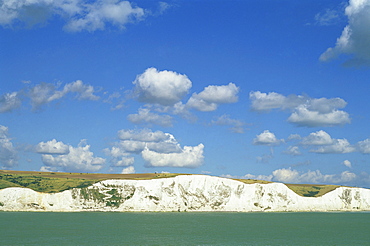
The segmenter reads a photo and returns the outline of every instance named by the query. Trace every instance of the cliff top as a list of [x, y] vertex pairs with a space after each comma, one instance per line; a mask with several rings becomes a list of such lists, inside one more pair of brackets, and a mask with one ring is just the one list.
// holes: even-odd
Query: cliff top
[[[147, 180], [149, 179], [168, 178], [180, 175], [190, 175], [188, 174], [166, 173], [154, 173], [132, 174], [112, 174], [90, 173], [77, 173], [55, 172], [20, 171], [0, 170], [0, 189], [11, 187], [20, 187], [29, 188], [39, 192], [50, 193], [58, 192], [74, 188], [81, 188], [89, 186], [100, 181], [111, 179]], [[289, 188], [299, 195], [309, 197], [319, 197], [335, 189], [340, 186], [334, 185], [322, 185], [300, 184], [286, 184], [288, 188]], [[263, 184], [272, 183], [268, 181], [251, 179], [234, 179], [247, 184], [259, 183]]]

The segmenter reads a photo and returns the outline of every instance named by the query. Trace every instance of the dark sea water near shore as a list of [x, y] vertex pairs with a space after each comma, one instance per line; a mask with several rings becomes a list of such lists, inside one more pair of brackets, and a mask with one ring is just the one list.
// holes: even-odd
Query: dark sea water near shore
[[370, 212], [322, 213], [239, 213], [211, 212], [150, 213], [146, 212], [139, 213], [89, 212], [63, 213], [37, 212], [0, 212], [0, 245], [7, 245], [370, 245]]

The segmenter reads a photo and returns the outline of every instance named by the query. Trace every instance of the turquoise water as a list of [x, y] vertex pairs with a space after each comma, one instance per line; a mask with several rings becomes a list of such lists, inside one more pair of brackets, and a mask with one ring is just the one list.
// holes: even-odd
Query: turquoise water
[[34, 212], [0, 212], [0, 245], [7, 245], [370, 245], [370, 213], [254, 213], [191, 213], [187, 212], [179, 213], [126, 213], [92, 212], [64, 213]]

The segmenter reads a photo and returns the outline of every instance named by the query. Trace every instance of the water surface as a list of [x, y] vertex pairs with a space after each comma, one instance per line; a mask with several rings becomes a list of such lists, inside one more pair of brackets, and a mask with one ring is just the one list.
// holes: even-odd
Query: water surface
[[87, 212], [65, 213], [39, 212], [0, 212], [0, 227], [1, 245], [370, 245], [370, 213], [365, 212], [347, 213], [233, 213], [215, 212], [205, 213], [201, 212], [195, 213], [186, 212], [176, 213], [141, 213]]

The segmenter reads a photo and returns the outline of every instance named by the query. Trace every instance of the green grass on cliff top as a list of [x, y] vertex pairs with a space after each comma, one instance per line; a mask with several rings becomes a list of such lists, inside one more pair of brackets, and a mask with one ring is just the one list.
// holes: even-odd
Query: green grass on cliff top
[[[80, 188], [87, 187], [95, 183], [103, 180], [112, 179], [143, 180], [174, 177], [180, 175], [186, 175], [184, 174], [161, 173], [159, 174], [155, 173], [137, 174], [106, 174], [84, 173], [73, 173], [51, 172], [19, 171], [0, 170], [0, 189], [11, 187], [18, 187], [29, 188], [39, 192], [50, 193], [60, 192], [66, 190], [74, 188]], [[309, 197], [319, 197], [339, 187], [335, 185], [320, 185], [298, 184], [286, 184], [289, 188], [299, 195]], [[272, 183], [267, 181], [250, 179], [236, 179], [236, 180], [248, 184], [259, 183], [263, 184]]]

